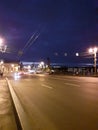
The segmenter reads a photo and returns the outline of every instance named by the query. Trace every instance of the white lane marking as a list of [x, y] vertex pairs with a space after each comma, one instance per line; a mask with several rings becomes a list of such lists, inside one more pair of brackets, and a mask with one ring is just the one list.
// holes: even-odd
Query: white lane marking
[[67, 79], [63, 77], [62, 78], [58, 78], [54, 77], [56, 78], [52, 77], [50, 78], [54, 79], [63, 80], [71, 81], [82, 82], [77, 79]]
[[80, 87], [80, 85], [69, 83], [63, 83], [66, 85], [78, 87]]
[[51, 89], [53, 89], [53, 87], [43, 84], [41, 84], [41, 86]]

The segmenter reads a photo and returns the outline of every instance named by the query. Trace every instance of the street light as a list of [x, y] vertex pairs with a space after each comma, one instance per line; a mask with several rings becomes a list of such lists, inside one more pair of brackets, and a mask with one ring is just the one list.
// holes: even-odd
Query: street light
[[4, 65], [3, 67], [4, 61], [2, 59], [0, 62], [0, 71], [3, 71]]
[[5, 62], [2, 60], [1, 59], [0, 64], [3, 64]]
[[96, 76], [96, 60], [97, 62], [96, 54], [98, 50], [98, 48], [96, 47], [92, 48], [89, 49], [89, 53], [90, 53], [94, 55], [94, 70]]
[[0, 52], [2, 52], [2, 53], [6, 51], [7, 47], [8, 46], [1, 44], [3, 43], [3, 39], [1, 37], [0, 40]]
[[79, 56], [79, 53], [76, 53], [76, 56]]
[[2, 45], [3, 41], [4, 40], [0, 38], [0, 45]]

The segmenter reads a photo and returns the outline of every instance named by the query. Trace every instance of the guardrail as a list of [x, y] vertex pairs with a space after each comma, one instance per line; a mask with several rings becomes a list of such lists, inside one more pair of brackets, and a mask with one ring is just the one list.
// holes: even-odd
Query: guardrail
[[9, 88], [13, 103], [14, 104], [15, 112], [16, 116], [15, 114], [16, 119], [17, 129], [20, 130], [32, 130], [30, 123], [28, 120], [28, 118], [22, 106], [20, 101], [17, 96], [12, 86], [11, 85], [9, 80], [8, 79], [7, 77], [6, 80]]

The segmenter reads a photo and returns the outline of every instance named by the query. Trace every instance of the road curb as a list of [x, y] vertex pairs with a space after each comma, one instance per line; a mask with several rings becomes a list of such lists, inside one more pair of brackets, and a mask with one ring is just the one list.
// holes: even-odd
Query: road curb
[[32, 130], [31, 126], [28, 120], [28, 118], [22, 106], [20, 101], [17, 96], [11, 84], [10, 85], [10, 80], [9, 82], [8, 78], [6, 78], [7, 83], [9, 88], [13, 103], [14, 104], [15, 112], [16, 115], [15, 116], [17, 120], [17, 124], [16, 122], [18, 130]]

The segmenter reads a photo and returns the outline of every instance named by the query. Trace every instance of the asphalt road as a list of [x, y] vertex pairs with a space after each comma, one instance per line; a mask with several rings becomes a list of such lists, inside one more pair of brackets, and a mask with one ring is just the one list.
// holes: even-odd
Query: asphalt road
[[42, 75], [38, 74], [38, 75], [29, 76], [15, 80], [11, 80], [11, 83], [14, 88], [16, 93], [20, 100], [24, 109], [28, 116], [28, 118], [32, 126], [33, 130], [98, 130], [98, 78], [86, 77], [62, 76], [46, 75]]

